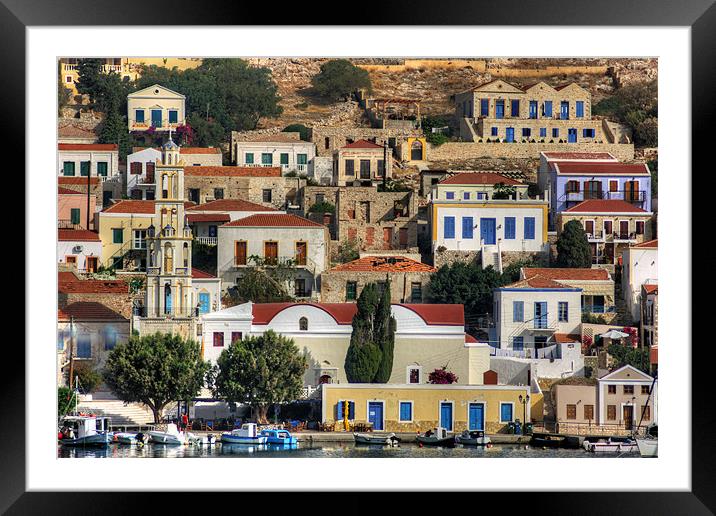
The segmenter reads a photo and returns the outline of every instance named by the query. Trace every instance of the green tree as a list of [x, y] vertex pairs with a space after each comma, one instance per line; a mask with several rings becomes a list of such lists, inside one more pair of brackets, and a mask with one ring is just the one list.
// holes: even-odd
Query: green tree
[[310, 141], [310, 129], [302, 124], [291, 124], [284, 128], [281, 132], [296, 132], [300, 133], [300, 139], [304, 141]]
[[352, 331], [351, 338], [345, 361], [345, 370], [349, 383], [369, 383], [374, 380], [381, 364], [382, 352], [379, 346], [375, 342], [374, 337], [376, 313], [381, 299], [376, 284], [370, 283], [364, 287], [357, 301], [357, 311], [352, 320]]
[[192, 128], [194, 133], [194, 144], [200, 146], [206, 147], [213, 146], [217, 146], [224, 140], [226, 132], [223, 126], [217, 120], [207, 120], [197, 113], [193, 113], [188, 116], [187, 121]]
[[58, 417], [61, 418], [73, 411], [76, 404], [76, 392], [71, 390], [67, 387], [58, 387], [57, 395], [58, 397]]
[[428, 297], [430, 302], [445, 304], [463, 304], [466, 318], [469, 324], [476, 322], [476, 317], [492, 312], [493, 300], [493, 290], [508, 283], [507, 278], [502, 275], [491, 266], [483, 269], [480, 265], [456, 262], [450, 265], [444, 265], [432, 276], [428, 285]]
[[621, 122], [629, 125], [632, 129], [635, 144], [639, 146], [653, 147], [657, 145], [658, 92], [657, 80], [648, 82], [636, 83], [627, 85], [618, 89], [612, 97], [606, 98], [594, 105], [593, 114], [615, 117]]
[[590, 268], [592, 260], [591, 255], [591, 249], [585, 232], [580, 222], [576, 220], [571, 220], [565, 224], [559, 237], [556, 242], [557, 254], [556, 266], [568, 268]]
[[651, 192], [652, 198], [658, 198], [658, 160], [652, 160], [647, 162], [647, 165], [650, 171], [651, 175]]
[[259, 423], [266, 423], [268, 409], [273, 404], [290, 402], [299, 397], [303, 384], [303, 375], [307, 367], [307, 361], [292, 340], [270, 330], [257, 337], [248, 337], [234, 342], [222, 352], [212, 373], [212, 388], [215, 396], [233, 403], [241, 402], [250, 405]]
[[85, 362], [76, 362], [73, 372], [78, 381], [78, 388], [81, 392], [86, 394], [95, 391], [98, 386], [102, 383], [102, 376], [100, 372], [96, 370], [92, 364]]
[[516, 188], [512, 185], [507, 185], [502, 182], [495, 184], [494, 188], [493, 199], [500, 199], [502, 200], [507, 199], [511, 199], [515, 198]]
[[650, 356], [648, 347], [638, 348], [634, 348], [630, 346], [626, 346], [621, 344], [611, 344], [607, 349], [608, 354], [610, 355], [616, 364], [617, 368], [626, 365], [630, 365], [648, 374], [650, 371]]
[[61, 116], [63, 108], [67, 107], [72, 97], [72, 91], [66, 87], [61, 78], [58, 81], [58, 115]]
[[205, 377], [210, 365], [202, 359], [200, 345], [192, 340], [186, 340], [177, 335], [158, 333], [141, 337], [131, 336], [127, 343], [117, 345], [108, 355], [103, 372], [104, 381], [117, 397], [126, 402], [142, 402], [153, 411], [155, 424], [160, 422], [163, 408], [171, 401], [180, 400], [189, 400], [197, 395], [204, 384]]
[[103, 123], [98, 139], [99, 143], [106, 143], [117, 144], [118, 146], [120, 160], [125, 160], [127, 155], [131, 151], [132, 141], [127, 129], [127, 122], [125, 117], [121, 115], [116, 111], [110, 111], [107, 115]]
[[387, 383], [391, 376], [393, 365], [396, 324], [395, 318], [391, 314], [391, 292], [390, 281], [387, 280], [384, 287], [376, 308], [374, 324], [373, 341], [377, 347], [381, 350], [381, 358], [379, 366], [373, 379], [373, 383]]
[[371, 91], [372, 87], [369, 75], [367, 71], [359, 67], [354, 66], [351, 62], [345, 59], [330, 60], [320, 66], [320, 72], [311, 79], [313, 90], [320, 96], [332, 100], [338, 100], [351, 94], [360, 89], [364, 89]]
[[344, 240], [339, 244], [336, 255], [336, 261], [339, 263], [346, 263], [355, 260], [359, 258], [358, 243], [355, 238], [350, 238], [345, 240]]
[[278, 280], [270, 275], [267, 271], [256, 268], [251, 268], [238, 280], [235, 286], [228, 289], [228, 294], [223, 300], [226, 306], [232, 306], [250, 301], [257, 303], [282, 302], [293, 300], [292, 299], [285, 287], [285, 282]]
[[93, 103], [100, 90], [100, 78], [103, 73], [102, 68], [104, 62], [102, 59], [89, 58], [78, 60], [78, 79], [76, 82], [76, 88], [79, 93], [88, 95]]

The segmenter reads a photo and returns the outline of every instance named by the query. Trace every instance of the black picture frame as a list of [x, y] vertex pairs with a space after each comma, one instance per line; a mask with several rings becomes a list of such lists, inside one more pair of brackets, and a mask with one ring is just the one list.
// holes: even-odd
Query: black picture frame
[[[315, 25], [321, 12], [335, 16], [330, 25], [347, 19], [369, 25], [494, 25], [571, 26], [679, 26], [691, 28], [692, 132], [692, 164], [703, 163], [704, 170], [699, 170], [699, 189], [705, 192], [714, 182], [708, 159], [712, 144], [709, 131], [715, 115], [716, 55], [716, 7], [713, 0], [670, 1], [666, 0], [565, 0], [549, 1], [529, 0], [513, 3], [444, 0], [440, 2], [413, 1], [355, 7], [351, 15], [340, 15], [338, 4], [284, 5], [287, 10], [282, 19], [277, 18], [277, 4], [254, 2], [230, 2], [173, 0], [166, 2], [139, 2], [127, 0], [1, 0], [0, 5], [0, 28], [4, 66], [3, 95], [6, 120], [12, 120], [12, 127], [4, 126], [4, 143], [23, 159], [29, 142], [25, 141], [25, 82], [26, 54], [25, 29], [31, 26], [136, 25], [147, 23], [162, 25], [211, 25], [244, 24], [246, 20], [270, 20], [272, 24]], [[683, 450], [692, 456], [691, 492], [592, 492], [480, 494], [498, 501], [508, 495], [513, 508], [525, 504], [532, 513], [569, 514], [710, 514], [716, 509], [714, 440], [711, 436], [714, 427], [711, 360], [692, 360], [692, 449]], [[62, 514], [73, 513], [138, 514], [146, 512], [146, 495], [129, 493], [30, 493], [25, 490], [25, 447], [29, 445], [21, 437], [25, 420], [25, 357], [14, 339], [12, 367], [6, 362], [1, 377], [3, 402], [0, 429], [0, 510], [9, 514]], [[207, 511], [206, 498], [175, 492], [163, 495], [170, 511], [192, 512], [192, 505], [198, 503], [197, 511]], [[423, 493], [411, 495], [402, 508], [415, 513], [427, 513], [432, 503], [441, 506], [440, 498]], [[706, 304], [699, 305], [692, 294], [693, 320], [710, 320]], [[708, 235], [704, 222], [714, 216], [697, 217], [694, 211], [692, 235]], [[711, 353], [709, 340], [702, 338], [691, 354]], [[21, 188], [28, 194], [32, 191], [30, 175], [41, 171], [27, 171]], [[212, 498], [208, 511], [222, 510], [226, 498]], [[309, 497], [293, 494], [294, 508], [309, 502]], [[682, 342], [666, 344], [683, 349], [692, 344], [689, 336]], [[629, 490], [628, 470], [614, 469], [625, 478], [624, 490]], [[324, 508], [335, 507], [340, 495]], [[690, 249], [684, 249], [685, 259], [691, 259]], [[694, 271], [703, 260], [693, 260]], [[684, 170], [661, 172], [687, 174]], [[680, 192], [694, 200], [692, 192]], [[707, 258], [707, 265], [715, 264], [713, 258]], [[709, 274], [702, 287], [711, 283]], [[559, 491], [559, 480], [555, 478], [555, 488]], [[694, 326], [693, 336], [701, 335]], [[26, 324], [33, 323], [26, 313]]]

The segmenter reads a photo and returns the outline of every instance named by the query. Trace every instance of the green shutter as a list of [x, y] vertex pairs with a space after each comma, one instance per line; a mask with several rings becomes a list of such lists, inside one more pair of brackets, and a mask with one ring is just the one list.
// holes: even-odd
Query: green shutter
[[98, 175], [106, 177], [107, 176], [108, 168], [108, 163], [106, 162], [98, 162], [97, 165], [97, 173]]
[[116, 244], [122, 244], [123, 242], [123, 229], [121, 228], [113, 228], [113, 243]]
[[281, 153], [280, 156], [280, 164], [283, 165], [288, 165], [289, 161], [289, 157], [288, 153]]
[[74, 224], [79, 224], [80, 222], [80, 209], [78, 208], [72, 208], [71, 211], [71, 223]]
[[83, 176], [88, 176], [90, 172], [90, 162], [88, 161], [83, 161], [82, 163], [81, 161], [80, 175]]
[[65, 161], [63, 164], [63, 172], [64, 176], [74, 176], [75, 174], [75, 163], [73, 162]]
[[297, 154], [297, 164], [302, 165], [306, 165], [307, 163], [307, 154]]
[[254, 154], [252, 153], [246, 153], [245, 156], [245, 164], [254, 164]]

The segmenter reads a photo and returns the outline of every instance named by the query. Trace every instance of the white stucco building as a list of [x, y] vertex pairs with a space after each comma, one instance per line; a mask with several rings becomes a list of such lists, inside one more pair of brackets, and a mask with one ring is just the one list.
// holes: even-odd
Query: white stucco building
[[127, 96], [128, 126], [128, 131], [145, 131], [151, 127], [158, 131], [166, 131], [185, 124], [185, 96], [160, 85], [154, 85], [132, 93]]
[[295, 172], [301, 175], [307, 175], [316, 153], [315, 144], [310, 142], [303, 141], [298, 138], [298, 133], [281, 133], [273, 135], [269, 135], [253, 138], [249, 141], [234, 141], [232, 145], [232, 153], [235, 165], [247, 167], [281, 167], [282, 173]]
[[[304, 376], [305, 386], [315, 386], [321, 383], [347, 383], [344, 366], [352, 330], [351, 321], [357, 310], [356, 303], [279, 303], [257, 304], [249, 302], [201, 317], [204, 359], [215, 362], [222, 351], [234, 341], [249, 336], [258, 336], [269, 330], [291, 338], [308, 360], [308, 368]], [[487, 345], [478, 343], [464, 333], [464, 315], [462, 305], [392, 304], [392, 314], [396, 321], [396, 332], [393, 367], [389, 383], [406, 384], [426, 384], [430, 372], [447, 364], [449, 370], [457, 375], [459, 384], [483, 384], [484, 372], [489, 369], [489, 350]]]
[[190, 207], [186, 209], [187, 219], [191, 227], [195, 240], [199, 243], [207, 245], [217, 245], [218, 239], [218, 227], [225, 223], [260, 213], [267, 213], [282, 214], [286, 211], [280, 211], [273, 208], [238, 199], [219, 199]]
[[630, 315], [634, 322], [638, 322], [640, 318], [641, 289], [643, 285], [658, 284], [658, 239], [649, 241], [626, 248], [622, 254], [623, 261], [622, 280], [622, 292]]
[[257, 257], [266, 264], [283, 264], [290, 262], [296, 266], [296, 275], [292, 285], [286, 285], [290, 292], [300, 298], [317, 297], [320, 291], [319, 275], [327, 268], [329, 237], [327, 227], [296, 215], [275, 212], [255, 214], [235, 220], [218, 227], [217, 273], [222, 278], [224, 288], [231, 286], [242, 276], [247, 267], [255, 264], [251, 257]]
[[96, 232], [80, 229], [75, 230], [69, 229], [58, 229], [57, 255], [58, 263], [65, 264], [73, 267], [79, 272], [97, 272], [102, 252], [102, 243], [99, 236]]
[[119, 164], [118, 145], [112, 144], [59, 143], [58, 148], [58, 175], [66, 177], [93, 176], [101, 177], [103, 181], [120, 177]]
[[192, 277], [192, 286], [193, 298], [197, 303], [198, 315], [218, 311], [222, 309], [221, 296], [221, 278], [215, 276], [206, 271], [192, 267], [191, 275]]

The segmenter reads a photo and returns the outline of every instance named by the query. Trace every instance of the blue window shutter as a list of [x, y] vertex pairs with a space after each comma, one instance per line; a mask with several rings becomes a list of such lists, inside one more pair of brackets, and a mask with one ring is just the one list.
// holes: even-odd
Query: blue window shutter
[[517, 337], [513, 337], [513, 345], [512, 347], [514, 351], [523, 351], [524, 349], [524, 338], [521, 336]]
[[552, 137], [559, 137], [559, 129], [557, 128], [553, 128], [552, 131]]
[[492, 127], [491, 130], [491, 136], [497, 136], [498, 134], [498, 128], [496, 127]]
[[481, 99], [481, 116], [488, 116], [489, 108], [489, 100], [487, 99]]
[[501, 420], [504, 421], [512, 421], [512, 405], [506, 403], [502, 403], [504, 404], [501, 404]]
[[540, 128], [539, 133], [541, 138], [542, 137], [546, 137], [547, 135], [547, 129], [545, 128]]
[[518, 117], [519, 115], [519, 105], [520, 101], [517, 99], [513, 99], [511, 102], [511, 116], [514, 117]]
[[455, 217], [444, 217], [444, 239], [451, 239], [455, 238]]
[[353, 401], [349, 401], [349, 418], [350, 420], [354, 420], [355, 418], [355, 404]]
[[462, 217], [462, 239], [473, 239], [473, 217]]
[[446, 193], [446, 199], [450, 200], [454, 199], [454, 192], [449, 191], [447, 192]]
[[513, 322], [524, 322], [524, 305], [523, 301], [513, 301]]
[[544, 115], [548, 117], [552, 117], [552, 101], [545, 101], [544, 104]]
[[584, 102], [582, 101], [576, 101], [576, 116], [579, 117], [583, 117], [584, 115]]
[[343, 419], [343, 401], [341, 400], [337, 402], [336, 407], [336, 420], [340, 420]]
[[524, 239], [530, 240], [535, 238], [535, 217], [526, 217], [524, 220], [525, 225], [524, 228]]
[[515, 239], [515, 232], [516, 221], [515, 217], [505, 217], [505, 239]]

